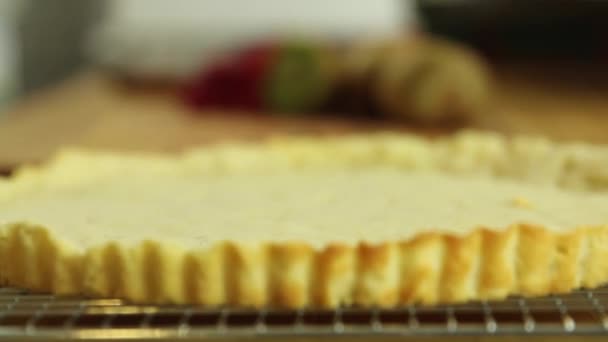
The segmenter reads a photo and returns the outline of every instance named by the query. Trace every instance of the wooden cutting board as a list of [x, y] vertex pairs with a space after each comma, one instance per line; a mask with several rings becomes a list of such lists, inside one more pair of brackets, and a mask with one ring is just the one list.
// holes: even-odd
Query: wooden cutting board
[[[428, 134], [449, 133], [461, 127], [423, 127], [402, 123], [315, 117], [284, 117], [231, 113], [215, 111], [194, 112], [181, 105], [172, 92], [160, 87], [127, 86], [98, 71], [86, 71], [60, 85], [33, 95], [0, 115], [0, 169], [7, 169], [20, 164], [42, 160], [62, 146], [80, 146], [118, 150], [135, 150], [173, 152], [195, 145], [218, 141], [258, 139], [274, 134], [338, 134], [356, 131], [391, 130], [410, 131]], [[582, 140], [599, 143], [608, 143], [608, 83], [578, 74], [564, 76], [556, 70], [539, 72], [536, 68], [522, 67], [498, 68], [492, 104], [485, 116], [470, 124], [471, 128], [487, 129], [507, 133], [541, 134], [562, 140]]]

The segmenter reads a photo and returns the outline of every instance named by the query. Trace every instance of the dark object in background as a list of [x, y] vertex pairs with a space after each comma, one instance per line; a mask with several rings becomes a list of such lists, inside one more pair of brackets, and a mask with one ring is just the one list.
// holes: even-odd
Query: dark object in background
[[543, 0], [539, 1], [507, 0], [486, 1], [481, 0], [441, 1], [431, 0], [416, 0], [419, 13], [429, 32], [471, 44], [495, 59], [580, 60], [602, 61], [608, 58], [608, 1], [589, 1]]

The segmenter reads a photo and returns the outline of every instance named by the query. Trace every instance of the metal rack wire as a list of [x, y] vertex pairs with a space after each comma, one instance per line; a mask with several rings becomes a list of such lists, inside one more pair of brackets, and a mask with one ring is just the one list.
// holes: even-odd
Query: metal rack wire
[[26, 340], [37, 338], [52, 339], [107, 340], [126, 338], [134, 340], [212, 340], [232, 338], [302, 337], [331, 340], [342, 337], [371, 337], [378, 339], [398, 338], [402, 341], [408, 338], [462, 336], [472, 336], [497, 337], [516, 334], [530, 336], [553, 335], [557, 338], [564, 336], [603, 336], [608, 339], [608, 287], [593, 291], [577, 291], [568, 295], [528, 299], [513, 297], [501, 302], [479, 302], [453, 306], [425, 307], [412, 306], [388, 310], [347, 308], [332, 311], [304, 310], [300, 311], [215, 309], [186, 306], [145, 306], [128, 304], [116, 299], [95, 299], [61, 298], [49, 295], [32, 294], [16, 289], [0, 289], [0, 336]]

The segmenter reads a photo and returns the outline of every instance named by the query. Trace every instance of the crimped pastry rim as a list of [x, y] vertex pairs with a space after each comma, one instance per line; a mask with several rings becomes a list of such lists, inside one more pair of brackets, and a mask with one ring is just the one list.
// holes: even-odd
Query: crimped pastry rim
[[[564, 232], [556, 232], [547, 227], [519, 224], [508, 227], [479, 227], [462, 236], [439, 232], [419, 234], [408, 240], [352, 245], [332, 243], [316, 248], [304, 242], [241, 244], [229, 241], [216, 244], [207, 249], [188, 250], [159, 241], [146, 241], [134, 246], [126, 246], [117, 241], [111, 241], [82, 251], [69, 245], [45, 227], [26, 223], [11, 223], [0, 229], [0, 278], [9, 285], [65, 295], [83, 294], [94, 297], [117, 297], [139, 303], [158, 303], [247, 306], [255, 307], [270, 306], [297, 308], [308, 306], [329, 307], [352, 305], [388, 307], [416, 303], [428, 304], [451, 303], [483, 299], [501, 299], [512, 294], [534, 296], [568, 291], [580, 287], [596, 287], [608, 281], [608, 226], [580, 227]], [[414, 137], [390, 136], [356, 136], [351, 145], [343, 143], [350, 138], [337, 138], [334, 143], [352, 147], [351, 161], [356, 164], [375, 158], [378, 138], [404, 143], [408, 149], [418, 142]], [[317, 151], [327, 148], [328, 141], [288, 139], [280, 142], [294, 162], [312, 164], [324, 160]], [[478, 133], [467, 133], [443, 141], [453, 143], [456, 150], [476, 148], [476, 141], [490, 141], [507, 146], [511, 143], [498, 136]], [[581, 175], [605, 155], [605, 151], [583, 146], [593, 152], [577, 166]], [[44, 175], [44, 169], [27, 171], [23, 179]], [[545, 148], [569, 152], [567, 147], [547, 142]], [[228, 152], [219, 148], [218, 156], [228, 157]], [[197, 160], [202, 152], [193, 152], [189, 156]], [[591, 185], [575, 181], [576, 186], [585, 188]], [[410, 162], [406, 160], [391, 160], [390, 163]], [[462, 165], [457, 163], [458, 172], [462, 172]], [[481, 154], [479, 145], [474, 153]]]

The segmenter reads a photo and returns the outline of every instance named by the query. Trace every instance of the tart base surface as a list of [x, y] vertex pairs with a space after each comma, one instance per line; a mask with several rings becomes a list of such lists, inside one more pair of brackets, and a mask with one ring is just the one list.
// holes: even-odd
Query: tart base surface
[[[286, 139], [262, 145], [221, 146], [192, 151], [177, 158], [74, 151], [64, 153], [41, 168], [22, 168], [14, 178], [0, 182], [0, 279], [8, 285], [58, 294], [116, 297], [142, 303], [299, 307], [353, 305], [386, 307], [416, 303], [429, 304], [504, 298], [512, 293], [533, 296], [564, 292], [581, 287], [596, 287], [608, 281], [608, 216], [605, 193], [608, 177], [596, 168], [608, 162], [606, 148], [578, 145], [558, 145], [543, 140], [515, 141], [488, 134], [466, 134], [431, 142], [411, 136], [370, 136], [329, 139]], [[209, 196], [188, 197], [188, 191]], [[300, 185], [289, 188], [299, 176]], [[422, 189], [415, 185], [424, 180]], [[275, 186], [265, 186], [264, 179]]]

